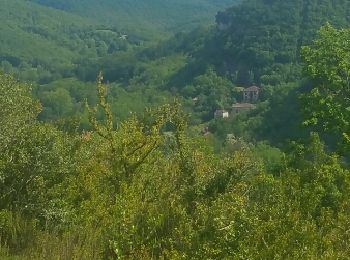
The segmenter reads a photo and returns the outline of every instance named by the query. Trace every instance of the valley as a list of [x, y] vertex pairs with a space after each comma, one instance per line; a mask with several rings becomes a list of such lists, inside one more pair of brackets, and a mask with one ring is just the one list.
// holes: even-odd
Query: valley
[[350, 2], [342, 0], [223, 0], [219, 1], [199, 0], [0, 0], [0, 259], [280, 259], [348, 259], [350, 253], [348, 229], [350, 216], [350, 80]]

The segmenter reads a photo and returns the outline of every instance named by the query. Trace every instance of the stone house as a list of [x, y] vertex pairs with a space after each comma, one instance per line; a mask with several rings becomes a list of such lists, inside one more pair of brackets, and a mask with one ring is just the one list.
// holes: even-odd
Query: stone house
[[232, 114], [233, 116], [238, 114], [244, 111], [248, 111], [255, 108], [256, 106], [254, 104], [248, 103], [237, 103], [232, 105]]
[[217, 118], [221, 118], [226, 119], [224, 118], [229, 118], [229, 112], [225, 110], [216, 110], [214, 114], [214, 117]]
[[258, 101], [259, 97], [259, 93], [260, 89], [256, 86], [250, 86], [252, 87], [245, 88], [243, 91], [243, 102], [248, 103], [254, 103]]

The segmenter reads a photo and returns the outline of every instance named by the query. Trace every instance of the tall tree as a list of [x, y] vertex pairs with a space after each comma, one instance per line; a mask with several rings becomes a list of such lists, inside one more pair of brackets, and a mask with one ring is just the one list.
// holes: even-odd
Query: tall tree
[[320, 29], [317, 39], [310, 45], [302, 48], [302, 55], [305, 63], [304, 67], [306, 75], [310, 77], [312, 85], [311, 91], [303, 95], [302, 98], [304, 105], [304, 113], [306, 117], [305, 124], [318, 126], [321, 131], [328, 132], [330, 131], [342, 137], [341, 139], [350, 145], [350, 46], [350, 29], [337, 29], [327, 24]]

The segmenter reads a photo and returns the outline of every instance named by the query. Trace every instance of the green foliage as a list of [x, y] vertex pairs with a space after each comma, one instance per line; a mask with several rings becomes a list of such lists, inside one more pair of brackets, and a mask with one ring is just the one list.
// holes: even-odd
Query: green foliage
[[[349, 9], [349, 3], [341, 0], [335, 1], [311, 1], [307, 0], [287, 1], [270, 1], [248, 0], [236, 6], [231, 8], [224, 12], [220, 12], [217, 16], [217, 23], [227, 27], [219, 36], [221, 46], [219, 49], [224, 52], [220, 56], [227, 62], [231, 62], [234, 67], [240, 72], [245, 73], [252, 71], [256, 80], [263, 76], [273, 76], [275, 65], [286, 65], [290, 63], [296, 63], [299, 59], [299, 49], [301, 44], [309, 42], [314, 36], [319, 27], [328, 21], [340, 26], [345, 26], [349, 24], [345, 14]], [[230, 60], [224, 59], [228, 56]]]
[[337, 136], [341, 138], [345, 144], [349, 145], [349, 124], [350, 120], [349, 115], [350, 104], [348, 98], [349, 94], [349, 79], [350, 65], [349, 60], [350, 56], [350, 45], [348, 41], [350, 34], [350, 29], [337, 29], [328, 24], [320, 29], [317, 39], [309, 46], [304, 47], [302, 51], [305, 64], [305, 74], [310, 77], [312, 89], [303, 95], [304, 112], [306, 117], [305, 125], [315, 125], [319, 127], [321, 131], [333, 131]]
[[[6, 133], [14, 137], [1, 151], [1, 194], [0, 225], [1, 257], [62, 258], [108, 259], [127, 258], [153, 259], [158, 258], [233, 258], [256, 259], [344, 258], [350, 253], [348, 233], [350, 173], [335, 154], [328, 154], [318, 135], [314, 134], [306, 144], [295, 143], [287, 155], [265, 143], [260, 143], [255, 146], [238, 139], [226, 140], [228, 147], [225, 153], [214, 153], [204, 138], [189, 138], [186, 117], [177, 102], [154, 109], [148, 109], [141, 115], [131, 115], [129, 119], [116, 123], [107, 97], [107, 85], [102, 84], [102, 75], [97, 80], [97, 105], [89, 107], [89, 117], [93, 131], [80, 133], [76, 132], [65, 133], [47, 124], [38, 123], [33, 116], [38, 113], [37, 107], [23, 86], [7, 76], [1, 76], [2, 90], [10, 89], [3, 103], [3, 108], [16, 114], [23, 106], [27, 112], [17, 116], [23, 123], [21, 132]], [[13, 98], [18, 98], [16, 103], [9, 102]]]
[[[0, 74], [0, 232], [0, 259], [11, 259], [327, 259], [347, 259], [350, 254], [350, 209], [349, 205], [350, 173], [347, 159], [334, 152], [330, 144], [341, 136], [343, 141], [348, 138], [348, 115], [349, 29], [336, 29], [329, 25], [322, 27], [316, 40], [302, 50], [307, 80], [300, 79], [299, 46], [309, 42], [317, 28], [329, 18], [335, 25], [346, 25], [349, 5], [347, 1], [263, 1], [247, 0], [217, 16], [218, 29], [198, 29], [189, 34], [180, 33], [154, 47], [134, 47], [143, 40], [127, 41], [119, 39], [118, 29], [113, 27], [99, 29], [93, 20], [65, 14], [66, 21], [61, 24], [54, 18], [65, 12], [17, 0], [3, 2], [8, 10], [18, 7], [18, 13], [5, 12], [2, 25], [4, 29], [2, 67], [7, 71], [38, 82], [33, 91], [44, 107], [32, 97], [30, 86], [16, 81], [10, 76]], [[215, 109], [229, 109], [234, 102], [241, 102], [241, 88], [256, 82], [261, 86], [261, 96], [256, 108], [227, 119], [210, 119]], [[81, 13], [84, 6], [81, 1], [39, 2], [74, 13]], [[301, 130], [300, 104], [303, 108], [307, 124], [315, 124], [319, 134]], [[115, 3], [105, 0], [99, 8], [89, 4], [86, 14], [93, 10], [98, 14]], [[105, 82], [100, 72], [97, 81], [97, 90], [91, 82], [101, 68], [105, 71]], [[56, 45], [61, 47], [50, 59], [45, 51]], [[37, 48], [20, 46], [34, 40], [40, 42]], [[110, 7], [105, 16], [97, 19], [109, 19], [114, 11]], [[148, 21], [153, 25], [153, 11], [138, 18], [152, 17]], [[143, 6], [137, 1], [129, 3], [135, 10]], [[23, 32], [23, 41], [16, 44], [15, 38]], [[169, 16], [169, 22], [155, 30], [175, 24]], [[322, 140], [328, 130], [330, 136], [326, 145]], [[171, 3], [156, 3], [160, 10]], [[300, 91], [304, 91], [301, 104], [297, 102]], [[178, 14], [181, 2], [171, 10]], [[41, 26], [43, 20], [48, 22], [46, 27]], [[181, 98], [172, 102], [174, 95]]]
[[30, 0], [33, 2], [63, 10], [86, 17], [92, 18], [103, 24], [117, 24], [119, 29], [137, 32], [139, 34], [145, 31], [156, 33], [170, 31], [188, 30], [203, 23], [210, 23], [210, 18], [219, 10], [231, 6], [237, 0], [225, 0], [218, 2], [214, 2], [206, 0], [197, 0], [187, 1], [181, 0], [175, 1], [163, 1], [159, 0], [148, 2], [137, 0], [119, 0], [115, 1], [111, 0], [105, 0], [98, 2], [91, 0], [74, 0], [76, 1], [64, 0], [57, 1], [51, 0]]
[[40, 107], [38, 102], [32, 99], [29, 87], [19, 83], [9, 76], [0, 75], [0, 87], [3, 94], [1, 98], [1, 127], [0, 134], [1, 140], [0, 159], [1, 163], [0, 170], [0, 204], [1, 218], [0, 235], [3, 243], [13, 249], [19, 250], [27, 246], [36, 233], [35, 229], [38, 222], [44, 223], [50, 217], [60, 218], [60, 209], [56, 208], [52, 193], [56, 184], [60, 183], [70, 165], [68, 157], [69, 149], [66, 145], [67, 139], [64, 134], [57, 131], [51, 126], [38, 124], [35, 119]]
[[[217, 15], [217, 28], [199, 28], [187, 34], [179, 33], [168, 40], [126, 56], [109, 57], [101, 60], [101, 66], [106, 73], [106, 80], [115, 81], [125, 88], [136, 85], [145, 89], [160, 90], [184, 97], [183, 102], [187, 110], [192, 114], [191, 123], [198, 124], [210, 121], [213, 117], [213, 112], [220, 107], [230, 111], [232, 104], [241, 100], [243, 94], [233, 91], [237, 87], [246, 87], [256, 83], [261, 88], [260, 101], [264, 101], [255, 111], [230, 121], [222, 128], [225, 133], [244, 137], [250, 141], [259, 140], [267, 140], [275, 145], [284, 146], [289, 139], [303, 138], [307, 132], [300, 128], [301, 117], [297, 96], [304, 84], [301, 80], [300, 48], [303, 44], [310, 43], [320, 26], [328, 20], [338, 26], [345, 26], [349, 24], [345, 12], [350, 9], [348, 3], [340, 0], [331, 5], [329, 1], [318, 2], [314, 1], [258, 1], [248, 0], [236, 5]], [[221, 133], [214, 132], [217, 138], [225, 139]], [[86, 71], [95, 66], [87, 65]]]
[[126, 51], [130, 46], [134, 46], [141, 39], [134, 39], [132, 43], [130, 39], [121, 39], [122, 32], [113, 26], [102, 26], [91, 20], [75, 15], [34, 4], [28, 1], [19, 0], [11, 1], [5, 0], [2, 4], [0, 19], [1, 23], [0, 27], [2, 31], [0, 54], [1, 67], [8, 73], [14, 74], [23, 80], [28, 81], [38, 82], [42, 84], [64, 77], [73, 77], [77, 65], [82, 64], [84, 60], [95, 59], [120, 52]]
[[16, 134], [20, 134], [22, 129], [29, 123], [32, 123], [40, 109], [40, 104], [32, 99], [31, 95], [31, 91], [29, 86], [25, 84], [20, 84], [10, 76], [6, 75], [0, 74], [0, 86], [2, 94], [0, 98], [0, 130], [1, 134], [0, 138], [1, 146], [4, 147], [11, 141]]

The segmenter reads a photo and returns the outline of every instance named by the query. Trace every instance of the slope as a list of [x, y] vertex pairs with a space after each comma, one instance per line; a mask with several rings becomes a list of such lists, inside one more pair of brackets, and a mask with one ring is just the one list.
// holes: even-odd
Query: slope
[[35, 5], [28, 2], [15, 0], [3, 0], [1, 4], [0, 15], [1, 39], [0, 50], [1, 56], [12, 56], [20, 59], [31, 60], [37, 59], [40, 60], [50, 56], [50, 60], [54, 60], [59, 63], [63, 63], [70, 59], [77, 56], [67, 45], [62, 43], [67, 35], [61, 35], [66, 26], [85, 26], [90, 25], [85, 19], [46, 8]]
[[219, 1], [201, 0], [193, 0], [189, 1], [183, 0], [154, 0], [150, 1], [144, 0], [105, 0], [101, 1], [91, 0], [62, 0], [58, 1], [54, 0], [30, 0], [32, 1], [55, 8], [60, 9], [86, 17], [91, 17], [105, 24], [110, 24], [129, 30], [136, 30], [140, 32], [146, 29], [149, 31], [176, 31], [184, 29], [190, 29], [203, 23], [209, 23], [217, 11], [230, 6], [238, 0], [223, 0]]
[[26, 80], [35, 81], [39, 78], [46, 78], [46, 81], [64, 75], [68, 76], [72, 74], [76, 64], [81, 60], [89, 58], [95, 58], [112, 53], [127, 49], [128, 44], [127, 40], [120, 39], [120, 33], [111, 27], [101, 27], [91, 20], [61, 11], [39, 5], [28, 1], [18, 0], [3, 0], [1, 4], [0, 15], [0, 29], [1, 33], [0, 44], [0, 60], [1, 66], [6, 72], [13, 73]]
[[301, 45], [309, 42], [315, 35], [318, 29], [328, 21], [336, 26], [348, 26], [350, 23], [349, 15], [350, 11], [350, 2], [342, 0], [299, 0], [291, 1], [269, 0], [248, 0], [239, 5], [217, 15], [217, 22], [221, 31], [215, 35], [218, 45], [217, 50], [221, 51], [220, 57], [228, 57], [220, 62], [226, 62], [231, 65], [231, 69], [235, 71], [241, 71], [241, 74], [246, 74], [251, 70], [254, 75], [253, 80], [256, 82], [265, 78], [262, 83], [271, 84], [274, 83], [268, 79], [271, 73], [277, 73], [269, 68], [278, 64], [284, 65], [297, 62], [299, 58], [299, 50]]
[[[187, 34], [178, 34], [168, 41], [164, 42], [153, 48], [145, 50], [138, 56], [144, 64], [136, 65], [135, 69], [131, 68], [130, 78], [126, 85], [137, 85], [171, 91], [174, 94], [184, 97], [194, 117], [196, 123], [211, 120], [216, 109], [230, 109], [234, 102], [240, 101], [241, 94], [237, 93], [237, 87], [245, 87], [255, 83], [261, 87], [260, 103], [257, 109], [250, 112], [247, 116], [243, 115], [226, 124], [219, 123], [211, 129], [221, 129], [221, 136], [225, 137], [228, 132], [254, 139], [268, 139], [277, 142], [283, 142], [294, 134], [293, 138], [302, 133], [297, 98], [299, 94], [302, 78], [300, 60], [300, 47], [310, 42], [321, 26], [328, 22], [338, 27], [345, 27], [350, 25], [350, 2], [342, 0], [300, 0], [292, 1], [270, 0], [246, 0], [240, 4], [218, 14], [216, 18], [217, 26], [209, 30], [197, 30]], [[156, 73], [153, 78], [145, 64], [161, 64], [165, 60], [178, 55], [183, 57], [182, 64], [169, 72], [161, 80]], [[110, 75], [118, 75], [109, 71], [114, 69], [107, 64], [114, 64], [109, 60], [104, 64], [104, 69]], [[152, 79], [157, 77], [158, 85]], [[126, 82], [124, 77], [120, 82]]]

